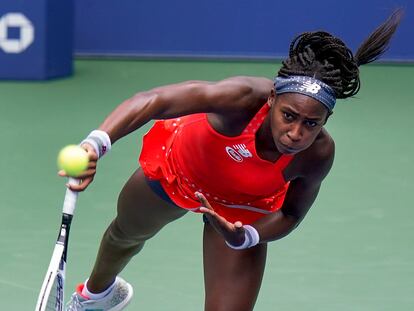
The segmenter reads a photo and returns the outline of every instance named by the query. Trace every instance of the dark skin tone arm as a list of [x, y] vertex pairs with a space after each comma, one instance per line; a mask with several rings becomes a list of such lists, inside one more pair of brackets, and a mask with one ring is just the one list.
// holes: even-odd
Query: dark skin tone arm
[[156, 119], [169, 119], [191, 114], [204, 112], [210, 114], [212, 118], [222, 119], [226, 119], [228, 124], [244, 119], [248, 121], [249, 115], [246, 111], [255, 110], [258, 103], [265, 102], [272, 86], [272, 81], [264, 78], [242, 77], [236, 77], [214, 83], [199, 81], [192, 81], [156, 88], [150, 91], [139, 93], [116, 108], [98, 128], [109, 134], [112, 143], [131, 132], [137, 129], [149, 121]]
[[277, 240], [285, 236], [299, 225], [314, 202], [318, 194], [322, 182], [331, 169], [334, 158], [334, 141], [323, 132], [321, 136], [313, 145], [302, 153], [297, 155], [291, 166], [291, 171], [287, 170], [288, 178], [292, 179], [283, 205], [280, 211], [263, 218], [252, 225], [258, 228], [259, 233], [262, 242]]
[[[258, 231], [260, 238], [260, 242], [267, 242], [276, 240], [282, 238], [287, 235], [298, 226], [303, 219], [317, 197], [321, 184], [323, 180], [329, 172], [333, 163], [334, 155], [334, 142], [326, 132], [322, 132], [311, 147], [297, 155], [285, 172], [285, 179], [291, 181], [283, 206], [279, 211], [266, 216], [255, 222], [251, 225]], [[222, 217], [216, 214], [204, 196], [198, 193], [199, 200], [203, 206], [200, 210], [206, 214], [210, 222], [217, 231], [230, 243], [236, 246], [241, 245], [244, 241], [244, 231], [241, 222], [231, 223]]]
[[[191, 81], [155, 88], [146, 92], [141, 92], [120, 104], [103, 122], [98, 129], [105, 131], [111, 139], [112, 144], [123, 137], [139, 128], [151, 120], [173, 118], [190, 114], [206, 112], [212, 125], [219, 131], [226, 135], [237, 135], [249, 121], [255, 113], [266, 101], [274, 82], [266, 78], [250, 77], [234, 77], [217, 82]], [[90, 145], [84, 143], [83, 147], [87, 150], [90, 160], [88, 169], [82, 174], [76, 177], [82, 180], [79, 185], [67, 185], [72, 191], [84, 191], [93, 180], [96, 173], [97, 156]], [[67, 176], [64, 171], [60, 171], [59, 176]]]

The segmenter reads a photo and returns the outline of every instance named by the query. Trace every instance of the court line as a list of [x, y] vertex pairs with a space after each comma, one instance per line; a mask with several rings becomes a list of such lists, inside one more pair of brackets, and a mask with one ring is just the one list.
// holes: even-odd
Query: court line
[[33, 288], [19, 284], [15, 283], [0, 279], [0, 284], [4, 284], [3, 285], [15, 287], [21, 289], [27, 290], [34, 293], [36, 292]]

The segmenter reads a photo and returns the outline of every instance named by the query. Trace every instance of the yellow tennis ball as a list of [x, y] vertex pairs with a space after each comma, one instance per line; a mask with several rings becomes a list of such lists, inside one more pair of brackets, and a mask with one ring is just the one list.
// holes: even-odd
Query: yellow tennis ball
[[77, 145], [69, 145], [60, 150], [58, 155], [57, 162], [59, 169], [63, 170], [70, 176], [77, 176], [88, 168], [89, 158], [87, 153], [84, 149]]

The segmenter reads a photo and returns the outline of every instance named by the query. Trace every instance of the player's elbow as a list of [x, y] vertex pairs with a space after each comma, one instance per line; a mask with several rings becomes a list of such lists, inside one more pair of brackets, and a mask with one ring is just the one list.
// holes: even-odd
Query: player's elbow
[[162, 114], [162, 111], [166, 109], [164, 103], [163, 105], [162, 96], [159, 91], [158, 92], [156, 89], [142, 92], [136, 94], [131, 98], [132, 104], [131, 114], [137, 116], [141, 118], [143, 117], [149, 120], [152, 119], [157, 118], [158, 115]]
[[286, 212], [282, 210], [282, 213], [286, 223], [287, 223], [288, 231], [289, 231], [288, 234], [297, 228], [301, 222], [303, 220], [304, 216], [293, 213], [286, 213]]

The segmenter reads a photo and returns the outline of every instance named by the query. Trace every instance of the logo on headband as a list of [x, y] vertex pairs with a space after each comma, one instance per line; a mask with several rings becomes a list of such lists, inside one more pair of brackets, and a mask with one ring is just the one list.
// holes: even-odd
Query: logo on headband
[[300, 87], [299, 90], [314, 94], [317, 94], [321, 88], [321, 86], [315, 82], [311, 83], [311, 81], [307, 81], [302, 84], [304, 85]]

